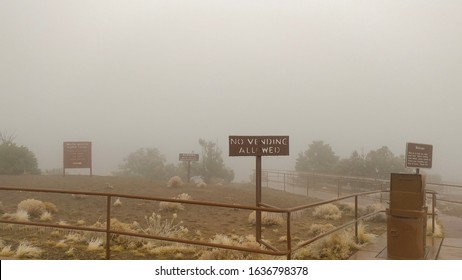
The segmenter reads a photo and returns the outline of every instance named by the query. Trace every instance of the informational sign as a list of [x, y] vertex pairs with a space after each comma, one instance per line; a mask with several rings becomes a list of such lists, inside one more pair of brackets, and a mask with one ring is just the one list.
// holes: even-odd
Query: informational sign
[[406, 167], [413, 168], [432, 168], [432, 160], [433, 146], [427, 144], [407, 143], [406, 150]]
[[[229, 156], [255, 156], [256, 160], [255, 176], [256, 186], [256, 206], [261, 208], [262, 204], [261, 176], [262, 172], [262, 156], [289, 156], [289, 136], [229, 136]], [[261, 210], [256, 210], [256, 232], [255, 234], [257, 242], [262, 243], [262, 219]]]
[[179, 160], [182, 161], [199, 161], [199, 154], [189, 153], [180, 153], [179, 156]]
[[90, 173], [92, 168], [92, 142], [63, 142], [63, 174], [66, 168], [90, 168]]
[[229, 156], [285, 156], [289, 155], [289, 136], [229, 136]]

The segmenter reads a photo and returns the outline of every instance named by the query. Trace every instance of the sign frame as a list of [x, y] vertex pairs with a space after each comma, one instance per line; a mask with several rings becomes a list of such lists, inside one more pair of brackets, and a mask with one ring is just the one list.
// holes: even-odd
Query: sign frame
[[189, 184], [190, 180], [190, 172], [191, 162], [194, 161], [199, 161], [199, 154], [191, 153], [180, 153], [179, 156], [179, 161], [184, 161], [188, 163], [187, 172], [187, 181]]
[[408, 168], [416, 168], [417, 170], [420, 168], [432, 168], [433, 156], [433, 145], [407, 142], [406, 146], [406, 151], [405, 166]]
[[87, 168], [91, 169], [90, 170], [90, 176], [92, 176], [92, 142], [88, 141], [68, 141], [63, 143], [63, 176], [65, 176], [65, 169]]

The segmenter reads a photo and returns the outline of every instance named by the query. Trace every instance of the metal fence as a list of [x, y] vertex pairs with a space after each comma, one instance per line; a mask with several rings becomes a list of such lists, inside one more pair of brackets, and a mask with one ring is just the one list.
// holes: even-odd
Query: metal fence
[[[291, 259], [294, 253], [298, 250], [321, 238], [350, 226], [354, 225], [356, 238], [358, 233], [358, 223], [363, 220], [383, 212], [383, 210], [359, 216], [358, 205], [359, 198], [374, 195], [380, 195], [386, 191], [378, 190], [347, 195], [315, 203], [289, 208], [280, 208], [267, 205], [263, 203], [257, 207], [201, 201], [162, 198], [160, 197], [140, 196], [117, 193], [84, 192], [80, 191], [73, 191], [50, 189], [35, 189], [12, 187], [0, 187], [0, 193], [5, 191], [22, 192], [36, 192], [53, 194], [81, 195], [103, 197], [106, 201], [105, 205], [101, 205], [101, 214], [105, 216], [106, 220], [106, 228], [99, 228], [84, 226], [76, 226], [55, 224], [43, 222], [21, 221], [16, 221], [0, 219], [0, 223], [53, 228], [103, 233], [106, 235], [105, 254], [105, 259], [111, 259], [111, 236], [116, 235], [127, 236], [181, 243], [199, 246], [241, 251], [276, 256], [284, 256], [288, 259]], [[112, 207], [112, 201], [114, 197], [141, 200], [146, 200], [164, 202], [168, 202], [224, 208], [248, 210], [264, 212], [280, 213], [286, 217], [286, 242], [284, 250], [278, 249], [271, 245], [263, 242], [262, 243], [264, 249], [259, 249], [228, 245], [195, 240], [146, 234], [138, 232], [127, 232], [114, 229], [111, 225]], [[353, 220], [340, 225], [325, 233], [299, 243], [294, 247], [292, 243], [293, 239], [292, 232], [292, 218], [296, 212], [326, 204], [341, 201], [347, 199], [354, 199], [355, 203]]]

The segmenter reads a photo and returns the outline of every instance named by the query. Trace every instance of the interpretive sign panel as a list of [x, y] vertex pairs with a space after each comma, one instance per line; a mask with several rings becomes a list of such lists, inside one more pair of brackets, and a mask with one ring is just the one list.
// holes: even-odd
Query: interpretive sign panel
[[407, 143], [406, 150], [406, 167], [415, 168], [432, 168], [432, 154], [433, 146], [425, 144]]
[[63, 142], [63, 165], [64, 169], [69, 168], [92, 168], [92, 149], [91, 142]]
[[289, 156], [289, 136], [229, 136], [229, 156]]
[[182, 161], [199, 161], [199, 154], [187, 153], [180, 153], [179, 156], [179, 160]]

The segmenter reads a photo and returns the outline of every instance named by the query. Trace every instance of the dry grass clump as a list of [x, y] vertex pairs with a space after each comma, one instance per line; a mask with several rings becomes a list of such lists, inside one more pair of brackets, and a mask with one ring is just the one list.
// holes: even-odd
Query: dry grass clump
[[[184, 210], [184, 206], [181, 203], [177, 202], [164, 202], [164, 201], [159, 203], [160, 210], [163, 211], [171, 212], [175, 212], [179, 211]], [[189, 194], [185, 193], [183, 193], [175, 197], [173, 197], [173, 199], [186, 200], [191, 200], [192, 198]]]
[[[229, 250], [216, 248], [212, 249], [208, 249], [202, 250], [199, 254], [199, 260], [246, 260], [267, 259], [271, 258], [270, 256], [257, 254], [248, 252]], [[232, 246], [236, 246], [248, 248], [259, 249], [263, 250], [265, 249], [262, 245], [258, 243], [253, 235], [242, 236], [234, 235], [230, 236], [221, 234], [216, 234], [211, 240], [212, 244], [213, 243]]]
[[88, 242], [87, 252], [88, 251], [93, 251], [102, 250], [103, 248], [103, 239], [102, 239], [98, 237], [92, 237]]
[[51, 221], [52, 219], [52, 214], [50, 212], [46, 211], [44, 211], [40, 216], [40, 221]]
[[21, 222], [25, 222], [29, 221], [30, 217], [28, 212], [24, 210], [19, 210], [19, 209], [14, 213], [6, 213], [2, 215], [2, 218], [9, 220], [12, 220]]
[[15, 252], [14, 257], [19, 258], [39, 258], [41, 255], [43, 251], [43, 250], [37, 247], [35, 247], [31, 245], [26, 242], [21, 242], [18, 246]]
[[26, 211], [30, 216], [36, 218], [40, 217], [42, 213], [46, 211], [46, 207], [44, 203], [42, 201], [34, 199], [27, 199], [22, 201], [17, 205], [17, 209], [20, 210]]
[[148, 217], [147, 215], [145, 218], [146, 225], [147, 226], [143, 227], [136, 222], [135, 221], [134, 226], [140, 231], [146, 234], [163, 236], [166, 237], [179, 237], [184, 235], [184, 234], [188, 233], [188, 229], [182, 226], [182, 221], [176, 223], [177, 215], [173, 214], [171, 219], [162, 219], [162, 216], [157, 214], [154, 212]]
[[427, 220], [427, 225], [426, 230], [427, 236], [440, 237], [438, 238], [444, 237], [444, 234], [443, 229], [441, 225], [437, 219], [435, 222], [435, 229], [433, 234], [432, 231], [432, 219], [430, 216]]
[[367, 226], [361, 222], [358, 226], [358, 233], [356, 242], [358, 245], [362, 245], [375, 242], [377, 235], [370, 233], [368, 233], [366, 232]]
[[58, 213], [58, 209], [56, 205], [50, 202], [45, 202], [47, 201], [43, 202], [45, 206], [46, 211], [47, 211], [53, 214]]
[[[381, 203], [372, 203], [374, 204], [370, 204], [363, 208], [359, 208], [359, 215], [362, 216], [379, 211], [383, 211], [386, 207], [385, 204]], [[386, 216], [385, 212], [383, 212], [366, 219], [364, 220], [366, 221], [385, 222], [386, 220]]]
[[309, 229], [308, 232], [311, 236], [317, 236], [321, 234], [323, 234], [335, 228], [335, 226], [331, 224], [312, 224]]
[[366, 233], [366, 227], [361, 223], [358, 227], [358, 237], [356, 241], [353, 228], [329, 235], [295, 252], [294, 259], [305, 259], [328, 260], [341, 260], [348, 259], [354, 251], [368, 243], [375, 241], [377, 235]]
[[[275, 225], [281, 225], [284, 223], [284, 219], [282, 214], [280, 213], [266, 212], [261, 212], [261, 221], [262, 225], [268, 226]], [[249, 214], [248, 221], [250, 224], [255, 225], [256, 223], [256, 213], [257, 212], [253, 211]]]
[[167, 184], [167, 187], [180, 187], [184, 184], [181, 178], [182, 177], [176, 176], [174, 176], [170, 178]]
[[113, 206], [116, 207], [120, 207], [122, 205], [122, 201], [121, 203], [120, 198], [118, 198], [114, 201]]
[[315, 208], [313, 212], [313, 216], [317, 218], [321, 218], [329, 220], [337, 220], [341, 218], [342, 216], [342, 212], [336, 205], [332, 204], [324, 204]]

